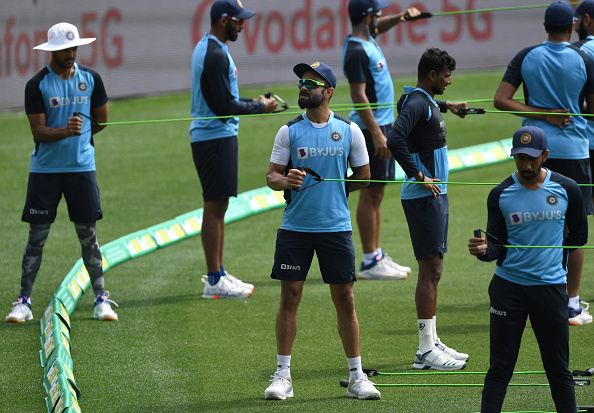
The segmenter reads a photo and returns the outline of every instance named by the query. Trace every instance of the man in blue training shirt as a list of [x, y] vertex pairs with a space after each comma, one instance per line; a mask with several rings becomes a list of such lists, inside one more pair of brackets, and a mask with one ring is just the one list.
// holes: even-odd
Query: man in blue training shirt
[[[98, 124], [107, 122], [108, 110], [107, 104], [108, 100], [102, 80], [98, 73], [88, 67], [75, 63], [78, 46], [92, 43], [96, 38], [80, 38], [76, 26], [66, 23], [58, 23], [48, 30], [48, 41], [33, 48], [51, 52], [51, 62], [28, 81], [25, 90], [25, 109], [35, 144], [31, 157], [27, 195], [22, 220], [30, 225], [29, 234], [22, 261], [21, 292], [5, 321], [21, 323], [33, 319], [30, 299], [34, 283], [41, 264], [43, 249], [55, 217], [62, 194], [66, 199], [70, 219], [73, 223], [81, 245], [83, 261], [90, 277], [95, 297], [94, 317], [99, 320], [117, 320], [117, 315], [110, 306], [109, 293], [104, 290], [103, 261], [96, 235], [96, 221], [103, 218], [95, 169], [93, 135], [105, 128]], [[92, 120], [85, 121], [79, 116], [74, 116], [75, 111]]]
[[[536, 125], [545, 132], [548, 138], [550, 155], [545, 163], [546, 167], [573, 179], [579, 184], [590, 184], [592, 179], [590, 170], [589, 147], [586, 125], [589, 121], [594, 121], [594, 117], [559, 115], [549, 113], [594, 113], [594, 61], [588, 53], [569, 43], [575, 23], [575, 9], [568, 2], [558, 1], [551, 4], [546, 10], [544, 20], [548, 40], [538, 45], [528, 47], [519, 52], [510, 62], [494, 99], [494, 106], [500, 110], [524, 112], [538, 112], [545, 113], [523, 113], [522, 125]], [[569, 323], [575, 325], [592, 323], [592, 317], [580, 302], [579, 291], [584, 255], [583, 249], [577, 249], [569, 253], [567, 289], [570, 296], [568, 306], [570, 314]], [[587, 213], [594, 214], [594, 205], [592, 199], [592, 188], [584, 185], [581, 189]], [[524, 103], [513, 99], [514, 93], [523, 83]]]
[[[390, 5], [389, 0], [349, 0], [348, 9], [352, 27], [352, 33], [345, 37], [343, 52], [343, 71], [349, 82], [351, 97], [353, 104], [366, 104], [389, 103], [387, 108], [361, 108], [351, 111], [348, 118], [360, 127], [364, 135], [370, 160], [371, 180], [395, 180], [395, 162], [386, 144], [386, 139], [394, 119], [394, 110], [391, 105], [394, 100], [394, 90], [386, 59], [375, 40], [376, 35], [386, 32], [409, 17], [419, 16], [420, 12], [415, 8], [411, 8], [401, 13], [380, 17], [382, 9]], [[361, 189], [356, 214], [363, 250], [363, 258], [357, 278], [369, 280], [393, 280], [406, 279], [411, 272], [411, 268], [397, 264], [381, 249], [380, 242], [381, 204], [386, 184], [371, 182], [368, 187]]]
[[[203, 191], [204, 204], [201, 235], [208, 275], [201, 278], [204, 284], [203, 298], [243, 298], [251, 296], [254, 286], [243, 282], [225, 271], [223, 264], [224, 220], [230, 196], [237, 196], [238, 164], [238, 145], [237, 140], [239, 117], [192, 120], [189, 130], [193, 158]], [[245, 9], [239, 0], [215, 0], [210, 9], [211, 28], [196, 46], [193, 53], [191, 63], [192, 76], [191, 113], [193, 118], [265, 113], [273, 112], [276, 107], [276, 99], [262, 96], [258, 99], [240, 98], [238, 92], [237, 69], [228, 49], [226, 42], [236, 40], [244, 25], [244, 20], [254, 16], [255, 12]]]
[[442, 343], [436, 332], [437, 287], [442, 273], [444, 255], [447, 251], [447, 239], [449, 212], [449, 202], [447, 196], [447, 186], [438, 182], [447, 182], [449, 169], [445, 124], [441, 114], [448, 110], [461, 117], [465, 116], [459, 109], [468, 107], [465, 102], [435, 101], [434, 96], [442, 94], [451, 82], [451, 75], [456, 66], [455, 60], [445, 51], [431, 47], [423, 53], [418, 65], [418, 79], [416, 87], [405, 87], [404, 92], [397, 104], [398, 116], [388, 137], [388, 147], [405, 172], [407, 180], [427, 182], [423, 184], [403, 184], [401, 191], [401, 201], [407, 221], [414, 252], [419, 266], [417, 287], [415, 297], [419, 338], [419, 345], [413, 366], [418, 369], [451, 370], [463, 369], [469, 357], [467, 353], [460, 353]]
[[568, 368], [569, 352], [568, 295], [566, 291], [568, 250], [559, 248], [510, 248], [505, 246], [530, 246], [546, 244], [554, 247], [567, 246], [582, 246], [587, 242], [588, 228], [587, 217], [579, 186], [571, 179], [542, 167], [549, 154], [546, 135], [543, 130], [535, 126], [523, 126], [514, 133], [512, 152], [518, 170], [490, 192], [487, 203], [488, 212], [487, 237], [471, 237], [468, 245], [470, 254], [483, 261], [497, 260], [495, 273], [489, 287], [490, 303], [490, 367], [485, 380], [482, 400], [481, 413], [500, 413], [518, 355], [522, 336], [528, 317], [538, 342], [544, 367], [557, 412], [570, 413], [577, 412], [573, 378]]
[[284, 190], [286, 203], [281, 226], [277, 235], [275, 257], [271, 277], [281, 280], [281, 297], [276, 322], [277, 352], [277, 369], [265, 394], [266, 399], [282, 400], [294, 396], [290, 372], [291, 351], [297, 330], [297, 312], [306, 278], [315, 252], [317, 256], [323, 280], [329, 285], [338, 320], [338, 329], [347, 358], [350, 374], [346, 396], [361, 399], [380, 399], [381, 395], [362, 370], [359, 346], [359, 326], [354, 304], [353, 287], [355, 279], [355, 256], [350, 215], [347, 199], [349, 192], [365, 187], [368, 182], [328, 182], [317, 185], [313, 178], [311, 170], [326, 178], [345, 178], [349, 164], [354, 172], [349, 178], [355, 180], [369, 180], [369, 160], [362, 132], [356, 124], [333, 113], [328, 106], [336, 86], [336, 77], [332, 69], [323, 63], [317, 62], [311, 65], [303, 63], [296, 65], [293, 70], [299, 78], [299, 106], [307, 111], [279, 129], [276, 137], [266, 177], [268, 186], [275, 191]]

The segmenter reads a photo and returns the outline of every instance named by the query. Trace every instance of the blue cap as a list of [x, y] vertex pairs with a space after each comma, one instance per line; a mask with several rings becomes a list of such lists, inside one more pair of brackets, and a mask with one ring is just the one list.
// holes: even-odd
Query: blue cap
[[585, 0], [579, 5], [578, 6], [576, 10], [576, 15], [583, 15], [587, 14], [592, 18], [594, 18], [594, 0]]
[[336, 86], [336, 75], [329, 66], [321, 62], [315, 62], [310, 65], [305, 63], [301, 63], [296, 65], [293, 69], [294, 73], [300, 78], [302, 78], [303, 74], [309, 70], [312, 70], [316, 72], [325, 79], [330, 87], [335, 88]]
[[348, 4], [348, 9], [349, 15], [351, 19], [362, 17], [367, 15], [374, 11], [380, 10], [389, 6], [390, 4], [389, 0], [350, 0]]
[[545, 24], [552, 26], [567, 26], [571, 24], [574, 20], [576, 11], [572, 5], [565, 1], [558, 1], [550, 4], [547, 8], [545, 12]]
[[517, 130], [513, 135], [512, 144], [511, 156], [518, 154], [526, 154], [532, 157], [537, 157], [541, 155], [543, 151], [547, 149], [547, 140], [545, 132], [537, 126], [524, 126]]
[[216, 0], [211, 7], [210, 14], [211, 20], [215, 20], [226, 17], [234, 17], [240, 19], [249, 19], [254, 16], [256, 12], [250, 10], [244, 9], [243, 5], [241, 0]]

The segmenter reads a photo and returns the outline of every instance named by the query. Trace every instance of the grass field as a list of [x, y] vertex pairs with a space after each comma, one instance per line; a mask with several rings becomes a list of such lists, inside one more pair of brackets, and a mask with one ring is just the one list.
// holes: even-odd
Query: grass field
[[[276, 233], [283, 212], [280, 208], [232, 224], [226, 228], [225, 267], [234, 275], [257, 286], [252, 297], [245, 300], [202, 300], [200, 276], [206, 271], [200, 237], [184, 241], [113, 268], [106, 275], [106, 286], [119, 306], [117, 323], [100, 323], [93, 320], [91, 293], [86, 294], [71, 317], [74, 375], [83, 395], [79, 402], [83, 412], [109, 411], [122, 413], [175, 412], [317, 411], [456, 412], [477, 412], [480, 408], [481, 387], [382, 387], [382, 401], [348, 400], [338, 382], [348, 374], [328, 288], [322, 282], [316, 264], [310, 272], [299, 314], [300, 323], [291, 366], [296, 397], [282, 402], [265, 401], [262, 395], [277, 364], [274, 325], [279, 295], [279, 283], [269, 278]], [[97, 168], [105, 218], [98, 223], [98, 236], [102, 244], [202, 207], [201, 190], [192, 161], [188, 138], [188, 122], [111, 126], [95, 137]], [[449, 247], [439, 291], [437, 326], [441, 339], [450, 346], [470, 354], [467, 371], [487, 371], [489, 363], [489, 305], [487, 289], [495, 263], [483, 263], [468, 255], [466, 244], [473, 230], [486, 225], [486, 198], [490, 187], [451, 185], [448, 190], [451, 205]], [[399, 198], [399, 185], [387, 186], [382, 218], [382, 247], [401, 263], [413, 267], [413, 274], [404, 282], [360, 281], [355, 286], [364, 367], [387, 372], [410, 372], [418, 342], [414, 296], [417, 268]], [[32, 295], [35, 321], [24, 325], [0, 324], [0, 412], [46, 412], [39, 355], [40, 318], [60, 282], [80, 256], [78, 241], [63, 202], [45, 248], [44, 260]], [[25, 196], [32, 140], [25, 114], [0, 113], [3, 149], [0, 153], [0, 234], [0, 314], [5, 316], [19, 292], [20, 263], [27, 236], [27, 225], [19, 221]], [[241, 119], [239, 192], [265, 186], [265, 176], [274, 137], [279, 127], [292, 118], [285, 115]], [[449, 148], [458, 148], [511, 137], [521, 119], [509, 115], [489, 114], [461, 119], [446, 114]], [[178, 94], [113, 101], [110, 105], [110, 121], [189, 117], [189, 94]], [[492, 98], [503, 71], [454, 73], [453, 82], [443, 97], [449, 100]], [[548, 387], [510, 387], [504, 406], [505, 411], [553, 411]], [[594, 367], [592, 348], [593, 326], [570, 328], [571, 370]], [[512, 161], [496, 165], [452, 173], [452, 181], [500, 182], [515, 169]], [[375, 376], [376, 383], [482, 383], [483, 375], [452, 375], [444, 376]], [[516, 371], [542, 370], [537, 344], [528, 323]], [[587, 250], [580, 296], [587, 301], [594, 301], [594, 255]], [[594, 405], [594, 393], [591, 387], [577, 387], [578, 405]], [[293, 106], [297, 99], [294, 85], [271, 88]], [[331, 103], [348, 103], [348, 86], [341, 82]], [[545, 375], [514, 377], [515, 383], [546, 383]], [[404, 84], [413, 85], [413, 78], [395, 78], [397, 96]], [[359, 263], [361, 251], [356, 224], [353, 233]], [[242, 89], [242, 96], [255, 96], [264, 90]], [[354, 193], [349, 202], [354, 212], [359, 193]]]

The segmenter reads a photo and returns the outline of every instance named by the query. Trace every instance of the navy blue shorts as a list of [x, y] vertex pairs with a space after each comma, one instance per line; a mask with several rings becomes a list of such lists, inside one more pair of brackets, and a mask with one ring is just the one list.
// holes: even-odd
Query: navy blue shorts
[[202, 194], [204, 202], [222, 200], [232, 196], [236, 197], [238, 192], [238, 147], [237, 136], [231, 137], [191, 143], [193, 158], [194, 162], [201, 184], [203, 190]]
[[346, 284], [356, 280], [355, 263], [355, 251], [351, 231], [327, 233], [307, 233], [278, 229], [274, 262], [270, 278], [288, 281], [305, 281], [312, 262], [315, 250], [324, 284]]
[[89, 172], [63, 173], [30, 173], [29, 176], [26, 201], [22, 216], [22, 221], [34, 224], [52, 224], [55, 220], [58, 206], [63, 194], [66, 201], [70, 220], [76, 223], [91, 223], [101, 219], [103, 215], [100, 203], [100, 196], [95, 171]]
[[449, 201], [446, 193], [437, 197], [430, 196], [408, 200], [401, 200], [408, 225], [412, 244], [416, 260], [433, 258], [439, 255], [443, 256], [447, 251], [447, 242], [449, 211]]
[[[554, 159], [548, 158], [543, 166], [549, 169], [572, 179], [579, 184], [592, 184], [592, 175], [590, 163], [590, 159]], [[592, 197], [592, 187], [588, 186], [580, 186], [585, 208], [588, 215], [594, 214], [594, 205]]]
[[[367, 150], [369, 157], [369, 161], [371, 177], [369, 178], [372, 180], [395, 180], [395, 158], [391, 155], [385, 160], [381, 160], [374, 155], [375, 149], [371, 133], [366, 129], [362, 131], [365, 138]], [[379, 126], [386, 138], [389, 134], [391, 129], [391, 125]], [[376, 183], [370, 182], [366, 188], [370, 188], [381, 185], [385, 185], [382, 183]]]

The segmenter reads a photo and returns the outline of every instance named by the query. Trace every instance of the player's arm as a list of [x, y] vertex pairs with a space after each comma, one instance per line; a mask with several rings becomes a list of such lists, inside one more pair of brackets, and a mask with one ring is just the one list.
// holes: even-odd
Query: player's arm
[[564, 245], [573, 246], [581, 246], [586, 244], [588, 236], [588, 227], [587, 216], [581, 192], [578, 185], [573, 182], [568, 183], [565, 187], [569, 197], [567, 210], [565, 216], [567, 232], [564, 241]]
[[91, 109], [92, 116], [98, 124], [92, 125], [92, 133], [93, 135], [99, 132], [104, 129], [107, 125], [98, 125], [103, 123], [107, 123], [108, 117], [108, 104], [106, 103], [98, 107]]
[[80, 135], [83, 122], [80, 117], [68, 117], [67, 126], [57, 128], [46, 126], [46, 117], [44, 113], [36, 113], [34, 114], [27, 114], [32, 134], [36, 142], [56, 142], [76, 135]]
[[502, 261], [505, 257], [507, 252], [505, 247], [501, 242], [507, 242], [507, 226], [499, 205], [499, 198], [503, 190], [500, 185], [491, 191], [488, 197], [487, 202], [488, 219], [487, 220], [487, 237], [482, 237], [476, 253], [471, 252], [472, 240], [478, 238], [471, 238], [469, 245], [469, 252], [480, 260], [488, 262], [488, 261], [499, 260], [498, 263]]
[[406, 17], [415, 17], [421, 14], [419, 10], [413, 7], [412, 7], [403, 12], [391, 15], [380, 17], [377, 24], [377, 35], [381, 34], [389, 30], [400, 23], [406, 21]]
[[286, 169], [286, 165], [282, 165], [271, 162], [270, 163], [266, 176], [267, 186], [275, 191], [279, 191], [287, 189], [297, 189], [301, 187], [306, 172], [295, 169], [290, 169], [285, 177], [284, 173]]
[[270, 164], [266, 175], [266, 179], [268, 187], [277, 191], [288, 189], [297, 189], [301, 187], [306, 172], [295, 169], [289, 169], [287, 172], [287, 165], [291, 162], [290, 141], [290, 137], [288, 125], [283, 125], [279, 130], [276, 135], [270, 159]]
[[359, 180], [362, 182], [358, 182], [348, 181], [348, 189], [349, 193], [368, 186], [369, 184], [368, 180], [370, 179], [370, 168], [368, 164], [362, 166], [356, 167], [352, 167], [353, 174], [347, 178], [350, 180]]
[[540, 108], [528, 105], [520, 101], [513, 99], [513, 97], [517, 89], [517, 87], [505, 81], [502, 81], [495, 95], [494, 102], [495, 109], [496, 108], [503, 111], [524, 112], [532, 112], [530, 113], [516, 113], [515, 115], [528, 118], [543, 120], [562, 129], [571, 123], [571, 116], [553, 115], [545, 114], [548, 113], [569, 113], [569, 109], [562, 109]]
[[441, 112], [444, 113], [448, 111], [448, 110], [452, 113], [461, 118], [465, 118], [465, 113], [459, 111], [462, 108], [468, 109], [468, 102], [459, 102], [441, 101], [437, 101], [439, 107]]
[[[386, 143], [386, 139], [375, 119], [373, 112], [370, 108], [360, 108], [356, 107], [359, 116], [372, 136], [375, 149], [374, 155], [380, 159], [383, 160], [387, 159], [390, 155], [390, 151]], [[370, 103], [365, 92], [366, 84], [362, 82], [356, 82], [354, 83], [350, 83], [351, 98], [354, 104], [368, 104]]]

